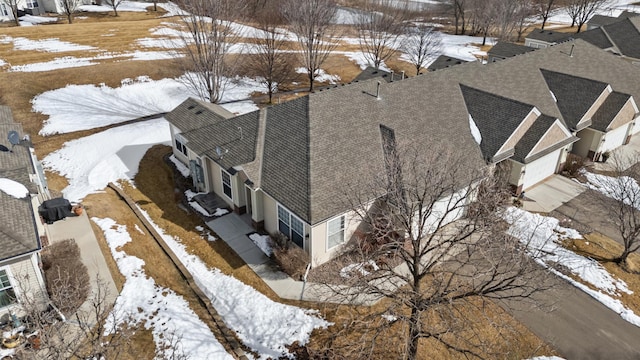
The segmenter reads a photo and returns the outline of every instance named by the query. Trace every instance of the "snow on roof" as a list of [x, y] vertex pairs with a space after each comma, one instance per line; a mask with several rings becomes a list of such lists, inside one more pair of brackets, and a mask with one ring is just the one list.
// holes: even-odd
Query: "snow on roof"
[[29, 193], [28, 189], [20, 183], [10, 179], [6, 178], [0, 178], [0, 191], [4, 192], [9, 195], [15, 198], [21, 199], [26, 197]]

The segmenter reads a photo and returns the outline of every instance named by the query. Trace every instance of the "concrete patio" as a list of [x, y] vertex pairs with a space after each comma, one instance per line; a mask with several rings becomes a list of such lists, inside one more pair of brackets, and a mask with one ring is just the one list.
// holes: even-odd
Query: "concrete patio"
[[523, 209], [532, 212], [537, 212], [548, 213], [556, 209], [585, 191], [586, 187], [575, 181], [556, 174], [525, 192], [525, 199], [522, 201], [523, 205]]

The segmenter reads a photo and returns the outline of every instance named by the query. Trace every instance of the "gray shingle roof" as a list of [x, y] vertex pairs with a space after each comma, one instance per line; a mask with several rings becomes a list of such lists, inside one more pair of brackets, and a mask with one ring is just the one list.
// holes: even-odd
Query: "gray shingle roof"
[[620, 21], [620, 17], [613, 17], [602, 15], [597, 14], [593, 16], [592, 16], [590, 20], [587, 23], [588, 26], [598, 26], [598, 27], [614, 23]]
[[526, 53], [536, 49], [526, 46], [507, 42], [497, 42], [488, 52], [489, 57], [493, 57], [507, 58]]
[[500, 96], [495, 95], [463, 85], [460, 85], [467, 109], [469, 113], [472, 117], [481, 133], [482, 139], [480, 146], [485, 159], [492, 159], [503, 145], [525, 118], [534, 108], [534, 106], [526, 104]]
[[610, 124], [625, 104], [630, 99], [630, 95], [621, 93], [615, 91], [610, 94], [596, 112], [592, 118], [592, 123], [591, 127], [597, 130], [605, 132]]
[[218, 105], [205, 102], [191, 98], [190, 97], [164, 117], [172, 124], [180, 129], [184, 132], [203, 127], [221, 120], [230, 118], [236, 116]]
[[606, 88], [609, 84], [602, 82], [588, 79], [543, 69], [540, 69], [549, 89], [553, 94], [557, 101], [557, 105], [567, 125], [572, 129], [576, 128], [577, 124]]
[[573, 38], [578, 39], [582, 39], [602, 49], [608, 49], [614, 46], [614, 45], [609, 39], [602, 28], [597, 28], [590, 30], [572, 35]]
[[567, 33], [550, 30], [534, 29], [525, 37], [527, 38], [542, 41], [550, 43], [555, 43], [563, 40], [567, 38]]
[[[19, 199], [0, 191], [0, 239], [0, 260], [4, 260], [30, 252], [38, 250], [40, 246], [35, 224], [34, 214], [30, 197]], [[0, 151], [0, 178], [6, 178], [20, 183], [29, 189], [33, 188], [28, 175], [34, 173], [33, 167], [28, 149], [22, 146], [15, 146], [12, 153]], [[16, 131], [22, 136], [22, 128], [20, 124], [13, 122], [10, 109], [4, 106], [0, 106], [0, 143], [11, 149], [11, 145], [6, 141], [9, 131]]]
[[578, 138], [571, 136], [548, 148], [539, 153], [528, 156], [531, 151], [555, 122], [557, 118], [542, 114], [535, 121], [522, 137], [515, 147], [515, 152], [512, 159], [522, 163], [529, 163], [551, 152], [556, 150], [565, 145], [578, 140]]
[[636, 17], [632, 17], [603, 27], [609, 37], [616, 46], [622, 55], [637, 59], [640, 59], [640, 33], [636, 25], [640, 25], [640, 18]]
[[629, 18], [639, 16], [640, 14], [635, 12], [631, 11], [624, 10], [618, 17], [619, 18]]
[[382, 79], [387, 82], [402, 80], [402, 74], [393, 73], [389, 72], [379, 69], [377, 69], [369, 65], [368, 67], [355, 77], [353, 81], [356, 82], [368, 80], [374, 78]]
[[450, 67], [468, 62], [468, 61], [461, 59], [449, 56], [444, 55], [440, 55], [438, 58], [427, 67], [427, 70], [432, 71], [439, 70]]

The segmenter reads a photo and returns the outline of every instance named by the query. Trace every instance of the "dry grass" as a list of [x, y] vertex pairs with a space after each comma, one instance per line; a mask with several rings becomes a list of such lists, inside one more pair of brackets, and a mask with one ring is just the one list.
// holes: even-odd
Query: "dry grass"
[[[569, 249], [581, 255], [596, 259], [603, 259], [599, 261], [614, 278], [618, 278], [624, 281], [633, 293], [631, 294], [621, 293], [619, 298], [622, 303], [637, 314], [640, 314], [640, 254], [632, 253], [628, 259], [630, 270], [634, 272], [625, 271], [619, 265], [607, 260], [615, 257], [622, 253], [623, 247], [613, 240], [601, 234], [593, 232], [582, 236], [586, 239], [570, 240], [563, 244]], [[585, 285], [594, 288], [588, 284]]]

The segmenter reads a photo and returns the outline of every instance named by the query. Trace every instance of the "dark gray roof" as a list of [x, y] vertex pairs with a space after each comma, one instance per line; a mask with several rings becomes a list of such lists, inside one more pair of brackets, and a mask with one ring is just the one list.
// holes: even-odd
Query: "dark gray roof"
[[618, 17], [619, 18], [629, 18], [639, 16], [640, 14], [635, 12], [631, 11], [624, 10]]
[[180, 129], [184, 132], [203, 127], [221, 120], [230, 118], [235, 115], [218, 105], [205, 102], [191, 98], [190, 97], [164, 117], [172, 124]]
[[[33, 209], [30, 197], [19, 199], [0, 191], [0, 239], [0, 260], [4, 260], [40, 249], [40, 245], [36, 229]], [[12, 153], [0, 151], [0, 178], [10, 179], [22, 184], [28, 189], [33, 189], [29, 175], [35, 173], [28, 148], [21, 146], [15, 146]], [[4, 106], [0, 106], [0, 143], [11, 148], [6, 139], [9, 131], [16, 131], [23, 136], [21, 124], [14, 123], [9, 108]]]
[[628, 18], [618, 22], [603, 27], [609, 37], [616, 46], [620, 53], [625, 56], [637, 59], [640, 59], [640, 33], [634, 23], [640, 24], [640, 19], [636, 17], [637, 18]]
[[[199, 155], [205, 155], [219, 163], [222, 167], [226, 169], [251, 162], [255, 156], [255, 148], [257, 135], [259, 111], [256, 111], [228, 119], [222, 119], [206, 126], [181, 133], [187, 141], [187, 146]], [[205, 110], [201, 115], [208, 117], [216, 116]], [[222, 156], [219, 157], [217, 149], [221, 151]], [[194, 116], [198, 119], [198, 114]]]
[[543, 69], [540, 69], [549, 89], [553, 94], [557, 101], [557, 105], [566, 123], [571, 129], [575, 129], [578, 123], [606, 88], [609, 84], [602, 82]]
[[480, 146], [485, 159], [490, 160], [495, 156], [498, 151], [530, 112], [534, 109], [534, 106], [526, 104], [500, 96], [495, 95], [463, 85], [460, 85], [467, 109], [480, 131], [482, 138]]
[[557, 119], [547, 115], [541, 114], [535, 121], [522, 137], [515, 147], [515, 152], [512, 159], [522, 163], [529, 163], [561, 147], [578, 140], [576, 137], [570, 136], [554, 145], [549, 147], [538, 153], [528, 156], [529, 154], [544, 135], [551, 127]]
[[438, 70], [465, 63], [469, 61], [449, 56], [444, 55], [440, 55], [438, 58], [427, 67], [427, 70], [432, 71]]
[[594, 29], [583, 32], [577, 34], [573, 34], [572, 37], [576, 39], [582, 39], [602, 49], [608, 49], [614, 46], [613, 44], [605, 33], [603, 28], [599, 27]]
[[588, 26], [595, 26], [599, 27], [610, 24], [620, 21], [620, 17], [612, 17], [603, 15], [599, 15], [597, 14], [593, 16], [592, 16], [590, 20], [587, 23]]
[[605, 132], [610, 124], [631, 96], [630, 95], [621, 93], [615, 91], [610, 94], [596, 112], [592, 118], [592, 123], [591, 127], [597, 130]]
[[497, 42], [488, 52], [489, 57], [494, 57], [507, 58], [526, 53], [536, 49], [526, 46], [507, 42]]
[[360, 74], [356, 76], [353, 81], [355, 82], [368, 80], [374, 78], [382, 79], [387, 82], [402, 80], [403, 76], [404, 75], [400, 74], [389, 72], [370, 66], [363, 70]]
[[527, 38], [542, 41], [550, 43], [555, 43], [563, 40], [567, 38], [568, 34], [564, 32], [560, 32], [551, 30], [534, 29], [525, 37]]

